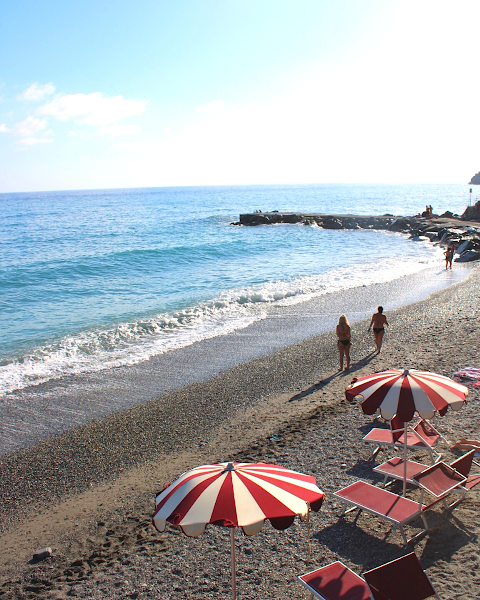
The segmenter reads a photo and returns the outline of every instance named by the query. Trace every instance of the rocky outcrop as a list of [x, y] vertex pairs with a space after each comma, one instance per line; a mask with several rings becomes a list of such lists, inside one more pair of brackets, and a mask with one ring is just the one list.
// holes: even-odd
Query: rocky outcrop
[[[385, 230], [407, 234], [413, 240], [428, 240], [446, 247], [452, 244], [456, 245], [457, 262], [465, 262], [475, 260], [480, 260], [480, 224], [478, 227], [461, 223], [466, 220], [472, 221], [476, 219], [465, 219], [468, 209], [461, 218], [448, 211], [439, 217], [428, 219], [417, 217], [395, 217], [391, 215], [376, 216], [350, 215], [335, 215], [304, 213], [258, 212], [240, 215], [240, 220], [233, 225], [251, 226], [288, 223], [292, 224], [315, 225], [329, 230], [352, 229], [368, 229]], [[480, 203], [477, 203], [480, 211]]]
[[480, 183], [480, 172], [478, 172], [472, 177], [469, 183], [470, 184], [479, 185]]
[[465, 211], [461, 217], [462, 220], [480, 222], [480, 202], [476, 202], [474, 206], [468, 206]]
[[282, 213], [275, 211], [273, 212], [258, 212], [245, 214], [241, 214], [239, 222], [233, 224], [237, 225], [252, 226], [269, 224], [290, 223], [294, 224], [299, 223], [306, 225], [317, 225], [326, 229], [387, 229], [396, 219], [393, 215], [376, 216], [332, 215], [313, 213]]

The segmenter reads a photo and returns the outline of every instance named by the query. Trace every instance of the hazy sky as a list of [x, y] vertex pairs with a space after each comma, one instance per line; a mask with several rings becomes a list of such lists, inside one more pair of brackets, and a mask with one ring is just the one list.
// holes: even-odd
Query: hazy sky
[[218, 184], [348, 182], [467, 182], [480, 168], [478, 70], [480, 55], [480, 0], [140, 0], [17, 0], [0, 2], [0, 192], [44, 190]]

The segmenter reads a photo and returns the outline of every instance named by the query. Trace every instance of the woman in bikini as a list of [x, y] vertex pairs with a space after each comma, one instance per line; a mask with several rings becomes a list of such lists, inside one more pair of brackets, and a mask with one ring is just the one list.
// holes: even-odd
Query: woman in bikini
[[383, 312], [383, 307], [379, 306], [377, 310], [379, 311], [373, 315], [371, 321], [368, 331], [373, 327], [377, 352], [380, 353], [385, 329], [384, 330], [384, 326], [388, 326], [387, 320]]
[[346, 359], [346, 366], [345, 370], [348, 370], [350, 367], [350, 358], [351, 336], [351, 331], [350, 326], [346, 317], [343, 313], [339, 318], [338, 324], [336, 328], [336, 334], [338, 339], [337, 344], [339, 352], [340, 370], [341, 372], [343, 369], [344, 356]]
[[446, 268], [447, 270], [449, 266], [451, 271], [452, 267], [452, 262], [454, 254], [454, 246], [448, 246], [445, 252], [444, 252], [446, 264]]

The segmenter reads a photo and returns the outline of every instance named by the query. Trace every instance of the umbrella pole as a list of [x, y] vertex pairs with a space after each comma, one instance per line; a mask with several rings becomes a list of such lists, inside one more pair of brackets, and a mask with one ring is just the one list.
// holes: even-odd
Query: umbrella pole
[[307, 502], [307, 555], [307, 564], [311, 563], [310, 562], [311, 555], [310, 534], [310, 506]]
[[234, 527], [231, 527], [231, 557], [232, 579], [232, 596], [233, 600], [237, 599], [236, 598], [236, 578], [235, 555], [235, 532]]
[[406, 495], [407, 473], [407, 424], [408, 423], [404, 422], [404, 468], [403, 489], [403, 497], [407, 496]]

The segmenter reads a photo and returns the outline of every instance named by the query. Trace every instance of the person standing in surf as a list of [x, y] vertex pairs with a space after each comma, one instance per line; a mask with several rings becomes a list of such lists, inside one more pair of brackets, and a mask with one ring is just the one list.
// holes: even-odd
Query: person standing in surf
[[446, 268], [447, 270], [449, 266], [451, 271], [452, 267], [452, 262], [454, 254], [454, 247], [453, 245], [449, 245], [444, 253], [445, 257], [446, 264]]
[[337, 342], [337, 346], [339, 351], [340, 371], [344, 370], [343, 369], [344, 356], [346, 360], [346, 365], [345, 370], [350, 369], [350, 358], [351, 336], [351, 329], [345, 314], [342, 314], [339, 318], [338, 324], [336, 328]]
[[385, 326], [389, 326], [387, 320], [383, 312], [383, 307], [379, 306], [377, 310], [378, 312], [373, 315], [368, 330], [369, 332], [373, 325], [374, 334], [377, 351], [379, 354], [381, 351], [382, 342], [385, 330]]

